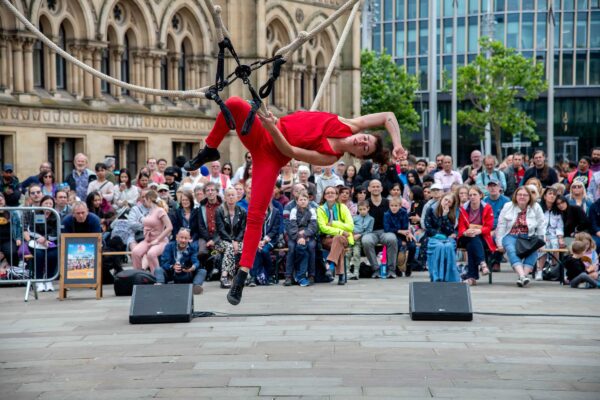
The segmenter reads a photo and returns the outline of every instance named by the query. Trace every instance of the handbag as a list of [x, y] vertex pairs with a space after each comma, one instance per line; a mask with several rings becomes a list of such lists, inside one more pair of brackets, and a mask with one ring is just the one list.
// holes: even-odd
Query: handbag
[[545, 242], [541, 236], [534, 235], [529, 237], [518, 237], [516, 244], [516, 253], [519, 258], [523, 259], [527, 257], [535, 252], [539, 249], [545, 246]]
[[134, 233], [134, 240], [137, 244], [138, 243], [142, 242], [145, 238], [144, 232], [143, 230], [139, 230]]

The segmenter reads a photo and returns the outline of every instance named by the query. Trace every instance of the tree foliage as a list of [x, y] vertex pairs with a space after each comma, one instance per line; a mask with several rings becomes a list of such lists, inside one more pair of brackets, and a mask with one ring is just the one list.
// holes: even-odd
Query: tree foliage
[[[418, 131], [420, 118], [413, 105], [418, 87], [418, 82], [415, 76], [409, 75], [404, 67], [401, 67], [394, 63], [391, 56], [387, 54], [379, 54], [375, 52], [364, 50], [361, 55], [361, 114], [367, 114], [388, 111], [393, 112], [398, 120], [402, 133]], [[403, 144], [408, 139], [408, 137], [403, 137]]]
[[[457, 97], [470, 103], [471, 107], [467, 110], [458, 111], [457, 117], [458, 123], [470, 126], [473, 132], [483, 136], [486, 124], [489, 123], [494, 136], [497, 154], [501, 156], [501, 132], [512, 136], [518, 132], [533, 140], [538, 140], [535, 130], [536, 124], [527, 114], [519, 110], [516, 103], [520, 99], [528, 101], [536, 99], [542, 91], [546, 91], [547, 85], [544, 79], [544, 66], [540, 63], [533, 65], [532, 61], [515, 52], [515, 49], [507, 48], [499, 41], [492, 41], [485, 36], [480, 39], [481, 52], [471, 64], [457, 69]], [[487, 50], [491, 53], [491, 58], [486, 58]]]

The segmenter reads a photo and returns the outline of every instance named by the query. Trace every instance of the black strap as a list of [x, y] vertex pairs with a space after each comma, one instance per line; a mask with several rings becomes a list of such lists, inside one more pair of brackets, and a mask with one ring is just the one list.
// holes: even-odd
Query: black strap
[[223, 115], [230, 130], [236, 129], [236, 126], [234, 118], [230, 111], [225, 104], [218, 94], [218, 90], [213, 86], [211, 86], [205, 95], [206, 98], [214, 101], [218, 104]]
[[279, 56], [281, 58], [275, 58], [273, 63], [273, 67], [272, 71], [271, 76], [267, 82], [261, 87], [259, 92], [262, 99], [268, 97], [274, 88], [275, 82], [278, 78], [280, 74], [281, 66], [287, 61]]
[[242, 129], [241, 135], [247, 135], [250, 131], [254, 122], [257, 112], [260, 108], [262, 104], [262, 100], [250, 83], [248, 87], [252, 95], [251, 105], [251, 109], [247, 116]]

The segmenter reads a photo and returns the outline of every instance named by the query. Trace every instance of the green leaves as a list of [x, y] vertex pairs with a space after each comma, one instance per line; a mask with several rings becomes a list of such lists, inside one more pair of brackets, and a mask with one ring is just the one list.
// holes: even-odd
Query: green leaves
[[415, 100], [418, 83], [416, 77], [409, 75], [404, 68], [399, 66], [394, 63], [391, 56], [387, 54], [378, 54], [372, 51], [364, 51], [361, 54], [361, 114], [367, 114], [388, 111], [392, 112], [396, 115], [402, 132], [413, 132], [419, 130], [419, 116], [412, 105]]
[[[519, 99], [528, 101], [536, 99], [540, 93], [547, 89], [547, 85], [544, 79], [544, 66], [540, 64], [533, 65], [532, 61], [516, 53], [514, 49], [504, 47], [502, 43], [497, 41], [491, 41], [483, 36], [480, 40], [481, 54], [470, 64], [458, 69], [457, 90], [457, 95], [459, 99], [470, 103], [470, 109], [458, 112], [457, 117], [460, 124], [469, 125], [473, 132], [483, 136], [486, 124], [489, 123], [494, 134], [497, 150], [497, 154], [501, 154], [501, 133], [511, 136], [519, 132], [533, 140], [537, 139], [535, 132], [535, 122], [516, 106]], [[489, 50], [490, 58], [484, 56]]]

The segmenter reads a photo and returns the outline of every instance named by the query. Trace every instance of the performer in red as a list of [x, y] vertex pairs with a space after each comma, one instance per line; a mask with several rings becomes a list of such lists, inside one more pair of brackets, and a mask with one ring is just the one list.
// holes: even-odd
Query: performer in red
[[[245, 135], [239, 134], [251, 107], [248, 102], [238, 97], [232, 97], [226, 101], [226, 105], [233, 115], [240, 140], [252, 155], [253, 164], [252, 195], [248, 211], [246, 228], [240, 266], [227, 296], [229, 302], [236, 306], [241, 300], [242, 292], [249, 270], [252, 266], [260, 239], [265, 215], [280, 170], [291, 158], [316, 165], [332, 165], [347, 152], [358, 158], [383, 162], [383, 147], [381, 137], [360, 132], [366, 129], [384, 126], [392, 138], [393, 146], [392, 156], [396, 159], [404, 158], [407, 154], [401, 144], [399, 124], [394, 114], [390, 112], [377, 113], [350, 119], [346, 119], [330, 113], [322, 112], [299, 111], [278, 120], [270, 111], [267, 117], [259, 115], [259, 120], [254, 122], [249, 133]], [[183, 167], [187, 170], [195, 170], [207, 162], [218, 160], [220, 155], [217, 149], [219, 145], [230, 130], [223, 115], [219, 113], [214, 126], [206, 140], [206, 147]]]

